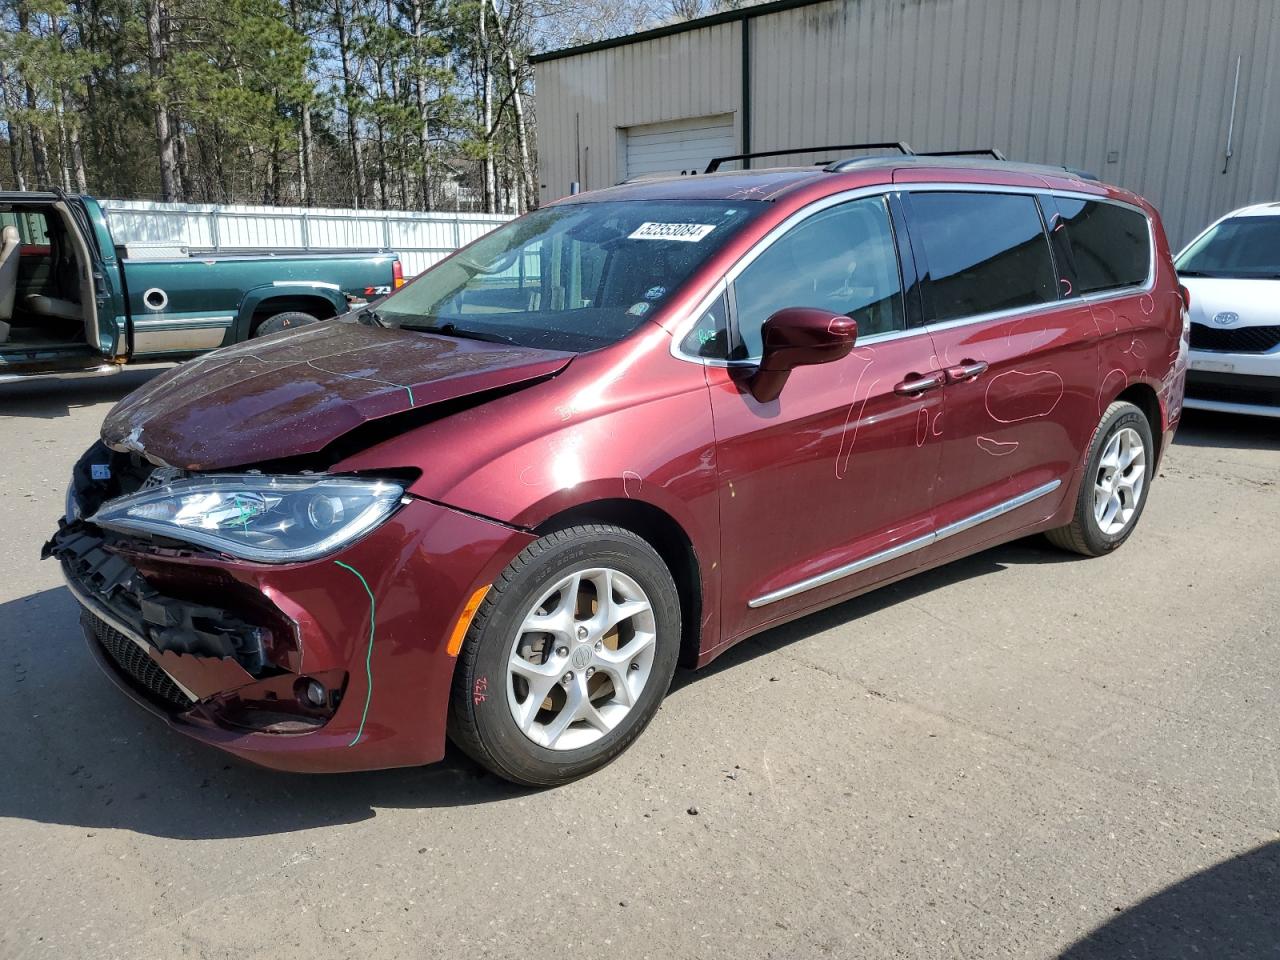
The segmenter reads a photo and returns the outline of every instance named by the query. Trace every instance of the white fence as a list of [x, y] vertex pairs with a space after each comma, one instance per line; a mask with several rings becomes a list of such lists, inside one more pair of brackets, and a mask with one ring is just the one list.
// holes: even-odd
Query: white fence
[[120, 200], [102, 201], [116, 243], [147, 242], [182, 244], [203, 251], [297, 249], [321, 252], [343, 248], [384, 249], [399, 252], [406, 277], [419, 273], [454, 250], [512, 219], [511, 215], [452, 212], [413, 212], [322, 208], [184, 204]]

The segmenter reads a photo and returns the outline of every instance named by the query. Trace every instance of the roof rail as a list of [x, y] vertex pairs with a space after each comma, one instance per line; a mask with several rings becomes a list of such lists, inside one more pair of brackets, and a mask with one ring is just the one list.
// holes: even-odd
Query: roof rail
[[705, 173], [716, 173], [721, 164], [758, 158], [784, 156], [800, 153], [811, 153], [841, 150], [896, 150], [904, 156], [914, 155], [915, 151], [905, 141], [850, 144], [751, 152], [712, 158], [706, 168]]
[[[875, 157], [858, 157], [841, 160], [824, 167], [825, 172], [841, 172], [853, 169], [872, 166], [882, 166], [888, 163], [904, 165], [912, 164], [963, 169], [993, 169], [992, 156], [999, 151], [981, 151], [980, 155], [975, 156], [976, 151], [924, 153], [895, 158]], [[1070, 176], [1080, 180], [1101, 181], [1096, 173], [1064, 165], [1027, 163], [1007, 160], [1001, 156], [994, 158], [1000, 169], [1040, 175]]]
[[981, 148], [970, 150], [956, 150], [919, 152], [915, 155], [930, 157], [959, 157], [970, 156], [989, 157], [996, 160], [1004, 161], [1008, 158], [999, 150], [995, 148]]
[[993, 147], [985, 148], [917, 152], [905, 141], [836, 145], [751, 152], [713, 158], [708, 164], [705, 173], [715, 173], [723, 163], [752, 159], [829, 151], [866, 150], [896, 150], [899, 156], [876, 155], [844, 158], [822, 165], [825, 172], [839, 172], [859, 167], [905, 162], [934, 163], [939, 166], [962, 167], [966, 166], [983, 167], [985, 161], [994, 160], [1012, 170], [1042, 174], [1067, 175], [1084, 180], [1099, 181], [1100, 177], [1095, 173], [1065, 165], [1012, 162], [998, 149]]

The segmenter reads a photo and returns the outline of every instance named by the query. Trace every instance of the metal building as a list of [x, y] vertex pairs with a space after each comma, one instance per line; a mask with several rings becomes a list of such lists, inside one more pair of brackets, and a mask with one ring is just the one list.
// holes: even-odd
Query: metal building
[[[570, 193], [573, 183], [590, 190], [654, 171], [701, 171], [711, 156], [843, 143], [905, 140], [918, 150], [997, 148], [1012, 160], [1068, 164], [1140, 193], [1158, 205], [1175, 248], [1220, 214], [1250, 202], [1280, 200], [1280, 0], [781, 0], [535, 57], [541, 197], [545, 201]], [[753, 165], [815, 162], [824, 154], [754, 160]]]

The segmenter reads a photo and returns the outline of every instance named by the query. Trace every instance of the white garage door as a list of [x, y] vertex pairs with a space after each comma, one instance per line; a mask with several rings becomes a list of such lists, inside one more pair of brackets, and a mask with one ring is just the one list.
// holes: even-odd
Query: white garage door
[[650, 174], [678, 172], [702, 172], [712, 157], [730, 155], [739, 152], [736, 144], [732, 113], [626, 128], [626, 177], [630, 178]]

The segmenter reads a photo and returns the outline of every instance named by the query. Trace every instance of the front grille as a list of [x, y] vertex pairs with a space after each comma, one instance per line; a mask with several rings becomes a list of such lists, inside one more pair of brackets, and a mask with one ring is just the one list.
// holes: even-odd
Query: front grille
[[1236, 374], [1226, 374], [1193, 370], [1188, 370], [1185, 394], [1187, 398], [1232, 403], [1266, 406], [1280, 406], [1280, 377], [1271, 377]]
[[1265, 353], [1280, 344], [1280, 325], [1227, 328], [1212, 327], [1198, 323], [1191, 323], [1190, 345], [1192, 349], [1244, 353]]
[[172, 712], [186, 712], [196, 703], [186, 695], [159, 666], [132, 641], [86, 609], [83, 614], [84, 622], [102, 647], [121, 672], [152, 701]]

